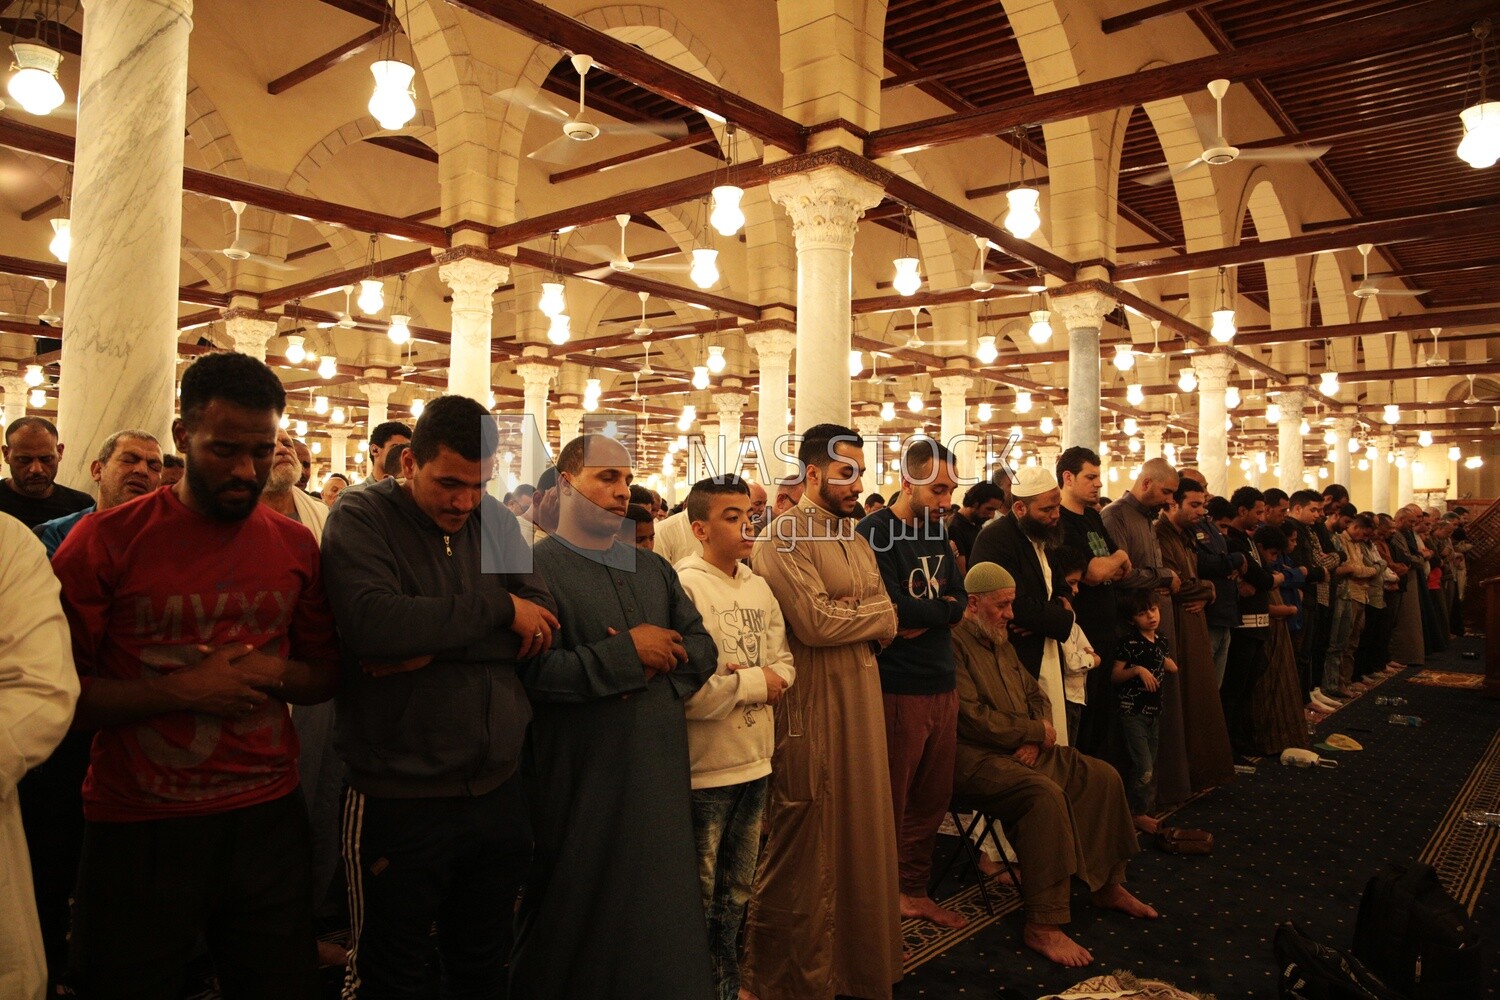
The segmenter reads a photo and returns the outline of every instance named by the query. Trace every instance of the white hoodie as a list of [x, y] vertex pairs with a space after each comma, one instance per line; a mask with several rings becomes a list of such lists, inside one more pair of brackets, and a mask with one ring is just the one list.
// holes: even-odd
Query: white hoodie
[[790, 686], [796, 677], [782, 613], [769, 585], [742, 563], [736, 563], [736, 575], [731, 578], [700, 556], [688, 556], [676, 564], [682, 585], [697, 608], [720, 653], [717, 672], [686, 703], [692, 789], [721, 787], [753, 780], [769, 775], [775, 740], [773, 711], [765, 702], [767, 687], [764, 670], [773, 670]]

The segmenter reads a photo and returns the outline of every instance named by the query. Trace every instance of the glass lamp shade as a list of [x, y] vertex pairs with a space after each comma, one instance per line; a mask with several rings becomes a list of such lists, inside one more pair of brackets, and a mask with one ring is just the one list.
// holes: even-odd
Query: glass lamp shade
[[1266, 411], [1265, 418], [1268, 424], [1276, 425], [1280, 423], [1282, 414], [1279, 404], [1273, 402], [1268, 404]]
[[1114, 349], [1114, 355], [1113, 362], [1115, 367], [1122, 372], [1130, 370], [1134, 365], [1134, 355], [1132, 349], [1127, 345], [1116, 345]]
[[40, 116], [49, 114], [64, 102], [65, 96], [56, 75], [62, 57], [60, 53], [46, 45], [30, 42], [17, 42], [11, 46], [18, 72], [7, 83], [7, 92], [27, 113]]
[[746, 220], [741, 205], [744, 190], [734, 185], [721, 185], [712, 189], [713, 207], [709, 221], [718, 233], [726, 237], [735, 236], [744, 225]]
[[696, 248], [691, 251], [693, 262], [690, 269], [689, 276], [696, 286], [702, 289], [706, 289], [718, 282], [720, 275], [716, 264], [718, 251], [710, 248]]
[[1180, 390], [1186, 393], [1191, 393], [1196, 389], [1198, 382], [1195, 371], [1190, 367], [1185, 367], [1180, 373], [1179, 378], [1177, 383]]
[[1478, 469], [1484, 465], [1482, 457], [1476, 455], [1468, 457], [1464, 462], [1464, 467], [1471, 470]]
[[1046, 310], [1036, 310], [1029, 315], [1032, 321], [1028, 334], [1034, 343], [1041, 344], [1049, 341], [1053, 332], [1050, 323], [1050, 312]]
[[566, 305], [564, 285], [560, 282], [542, 282], [541, 287], [542, 292], [538, 304], [539, 310], [549, 318], [554, 317], [566, 311]]
[[346, 421], [347, 415], [343, 407], [334, 407], [331, 412], [330, 417], [331, 422], [335, 424], [342, 424]]
[[1350, 454], [1357, 454], [1361, 451], [1363, 446], [1359, 439], [1351, 437], [1348, 442], [1347, 446]]
[[26, 366], [25, 373], [23, 377], [24, 383], [28, 386], [34, 388], [42, 385], [45, 379], [43, 369], [41, 365], [34, 364]]
[[1311, 433], [1310, 423], [1305, 419], [1301, 421], [1299, 428], [1299, 433], [1304, 437]]
[[585, 395], [582, 401], [582, 406], [585, 411], [592, 412], [598, 410], [599, 401], [597, 397]]
[[1006, 195], [1008, 210], [1003, 223], [1005, 229], [1018, 239], [1028, 239], [1040, 228], [1041, 218], [1038, 209], [1039, 191], [1034, 188], [1022, 186], [1009, 190]]
[[326, 415], [329, 411], [329, 403], [327, 397], [315, 397], [313, 408], [314, 412], [319, 415]]
[[1144, 402], [1144, 394], [1143, 387], [1137, 383], [1127, 384], [1126, 395], [1127, 400], [1131, 405], [1138, 406]]
[[1212, 322], [1210, 330], [1211, 337], [1218, 343], [1226, 343], [1233, 339], [1237, 331], [1234, 311], [1229, 309], [1220, 309], [1212, 312]]
[[325, 380], [331, 379], [337, 375], [337, 359], [331, 355], [325, 355], [320, 361], [317, 371], [320, 377]]
[[1130, 437], [1127, 441], [1127, 449], [1130, 454], [1139, 454], [1142, 448], [1141, 443], [1137, 437]]
[[[727, 365], [722, 346], [715, 345], [708, 348], [707, 366], [710, 372], [714, 374], [722, 373]], [[852, 374], [859, 374], [855, 370]]]
[[1040, 429], [1043, 434], [1052, 434], [1055, 430], [1055, 420], [1050, 416], [1046, 416], [1041, 419], [1040, 424]]
[[371, 64], [371, 71], [375, 78], [375, 88], [367, 107], [383, 130], [400, 130], [416, 116], [416, 110], [411, 85], [415, 71], [413, 67], [399, 60], [381, 60]]
[[922, 395], [919, 391], [914, 391], [909, 395], [908, 406], [908, 410], [913, 413], [920, 412], [925, 408], [925, 403]]
[[1242, 400], [1240, 391], [1237, 386], [1230, 386], [1226, 389], [1224, 398], [1226, 407], [1230, 409], [1235, 409], [1241, 404]]
[[1033, 402], [1032, 393], [1025, 391], [1017, 391], [1014, 407], [1014, 411], [1019, 414], [1024, 414], [1030, 412], [1033, 406]]
[[1447, 456], [1450, 461], [1458, 461], [1462, 459], [1462, 453], [1460, 447], [1456, 445], [1453, 445], [1448, 449]]
[[1138, 421], [1133, 417], [1126, 417], [1122, 423], [1121, 428], [1128, 437], [1133, 436], [1138, 432], [1139, 428]]
[[1422, 447], [1430, 447], [1433, 443], [1433, 435], [1429, 430], [1424, 430], [1418, 433], [1418, 445]]
[[300, 336], [288, 336], [285, 354], [286, 359], [294, 364], [301, 364], [306, 358], [306, 351], [304, 347], [304, 338]]
[[880, 413], [881, 418], [884, 422], [896, 419], [896, 409], [894, 401], [888, 399], [883, 402]]
[[46, 402], [46, 394], [44, 390], [37, 388], [29, 392], [29, 404], [31, 408], [38, 409], [44, 406]]
[[1333, 396], [1337, 394], [1340, 388], [1337, 372], [1330, 371], [1326, 371], [1321, 374], [1320, 378], [1319, 391], [1326, 396]]
[[391, 322], [387, 330], [387, 335], [391, 342], [398, 345], [406, 344], [411, 338], [411, 333], [409, 327], [410, 317], [403, 314], [392, 314]]
[[363, 315], [375, 315], [384, 309], [385, 304], [383, 283], [377, 279], [361, 279], [360, 284], [360, 292], [356, 302]]
[[706, 365], [694, 366], [691, 383], [695, 389], [702, 390], [707, 388], [710, 383], [709, 371]]
[[567, 343], [571, 336], [570, 319], [566, 314], [559, 314], [551, 317], [547, 336], [550, 342], [556, 345]]
[[1474, 168], [1481, 169], [1493, 166], [1500, 158], [1500, 101], [1487, 101], [1467, 107], [1460, 114], [1464, 130], [1464, 136], [1457, 149], [1458, 156]]
[[584, 392], [585, 398], [593, 398], [598, 399], [602, 394], [602, 383], [600, 379], [596, 378], [590, 378], [586, 380]]
[[297, 437], [305, 437], [308, 432], [308, 424], [306, 420], [297, 420], [295, 423], [294, 430]]
[[991, 403], [983, 402], [977, 405], [977, 419], [982, 422], [986, 422], [992, 419], [993, 415], [993, 408]]
[[979, 361], [984, 364], [992, 364], [998, 357], [998, 351], [996, 345], [996, 338], [992, 336], [978, 337], [978, 346], [976, 356]]
[[54, 230], [54, 236], [49, 245], [49, 250], [59, 262], [67, 264], [71, 247], [70, 218], [57, 218], [51, 220], [51, 225]]
[[1399, 422], [1401, 414], [1399, 406], [1395, 404], [1386, 404], [1383, 409], [1383, 422], [1394, 425]]
[[897, 293], [904, 296], [909, 296], [917, 292], [921, 288], [920, 261], [914, 257], [903, 257], [893, 260], [895, 271], [893, 282], [893, 286]]
[[1324, 444], [1331, 447], [1337, 445], [1338, 436], [1336, 430], [1330, 428], [1324, 432], [1323, 439]]
[[850, 377], [856, 377], [864, 370], [863, 357], [861, 352], [857, 350], [852, 350], [849, 352], [848, 365], [848, 369]]

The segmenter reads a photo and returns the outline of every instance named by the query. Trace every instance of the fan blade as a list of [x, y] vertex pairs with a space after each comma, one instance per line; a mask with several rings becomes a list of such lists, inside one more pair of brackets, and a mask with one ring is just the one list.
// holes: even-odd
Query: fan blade
[[1427, 289], [1382, 289], [1376, 288], [1372, 290], [1375, 295], [1395, 297], [1417, 297], [1429, 294], [1433, 290]]
[[518, 88], [508, 88], [492, 94], [490, 98], [509, 104], [519, 104], [545, 116], [561, 122], [569, 120], [574, 112], [564, 108], [539, 94], [532, 95], [520, 93]]
[[591, 269], [586, 271], [577, 272], [572, 276], [574, 277], [586, 280], [597, 280], [616, 272], [614, 268], [607, 265], [605, 266]]
[[679, 138], [687, 134], [688, 128], [686, 122], [674, 121], [656, 121], [633, 123], [609, 123], [597, 125], [601, 134], [626, 136], [637, 134], [648, 134], [668, 139]]
[[1134, 179], [1136, 183], [1146, 186], [1155, 186], [1167, 180], [1175, 177], [1203, 163], [1201, 154], [1193, 160], [1176, 168], [1165, 168], [1145, 174]]
[[256, 254], [252, 254], [246, 261], [257, 263], [256, 264], [273, 270], [288, 271], [294, 271], [298, 269], [295, 265], [286, 263], [272, 258], [263, 256]]
[[612, 247], [598, 244], [588, 244], [576, 248], [576, 252], [581, 256], [593, 259], [605, 261], [615, 260], [618, 256], [616, 249]]
[[559, 136], [530, 153], [527, 158], [543, 162], [557, 164], [565, 164], [570, 163], [577, 159], [586, 143], [571, 139], [564, 135]]
[[648, 272], [665, 273], [688, 273], [692, 267], [691, 262], [666, 262], [655, 260], [650, 260], [632, 264], [632, 273]]
[[1309, 161], [1317, 159], [1326, 153], [1331, 147], [1327, 145], [1303, 146], [1286, 145], [1242, 150], [1237, 159], [1269, 161]]

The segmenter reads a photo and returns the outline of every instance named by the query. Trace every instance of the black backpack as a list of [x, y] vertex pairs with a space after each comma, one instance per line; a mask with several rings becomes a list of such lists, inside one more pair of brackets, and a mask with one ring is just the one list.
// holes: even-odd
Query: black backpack
[[1279, 969], [1279, 1000], [1402, 1000], [1401, 995], [1387, 986], [1354, 957], [1311, 939], [1294, 922], [1286, 922], [1278, 927], [1273, 941]]
[[1359, 908], [1352, 953], [1402, 994], [1415, 1000], [1465, 1000], [1484, 996], [1482, 944], [1466, 910], [1445, 891], [1431, 866], [1418, 862], [1408, 866], [1394, 865], [1369, 881]]

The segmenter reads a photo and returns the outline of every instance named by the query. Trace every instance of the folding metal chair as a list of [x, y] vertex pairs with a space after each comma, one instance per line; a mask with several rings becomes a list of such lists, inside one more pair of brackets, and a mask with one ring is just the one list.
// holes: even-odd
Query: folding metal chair
[[[973, 870], [978, 881], [986, 911], [993, 916], [994, 910], [986, 883], [991, 876], [985, 876], [980, 868], [980, 858], [977, 844], [988, 838], [996, 850], [1014, 886], [1019, 887], [1020, 879], [1001, 842], [998, 832], [999, 822], [987, 814], [975, 802], [955, 797], [950, 804], [949, 815], [959, 834], [960, 846], [939, 870], [931, 884], [934, 889], [942, 882], [962, 855]], [[973, 813], [966, 827], [962, 820], [963, 813]], [[977, 829], [978, 837], [973, 836]]]

